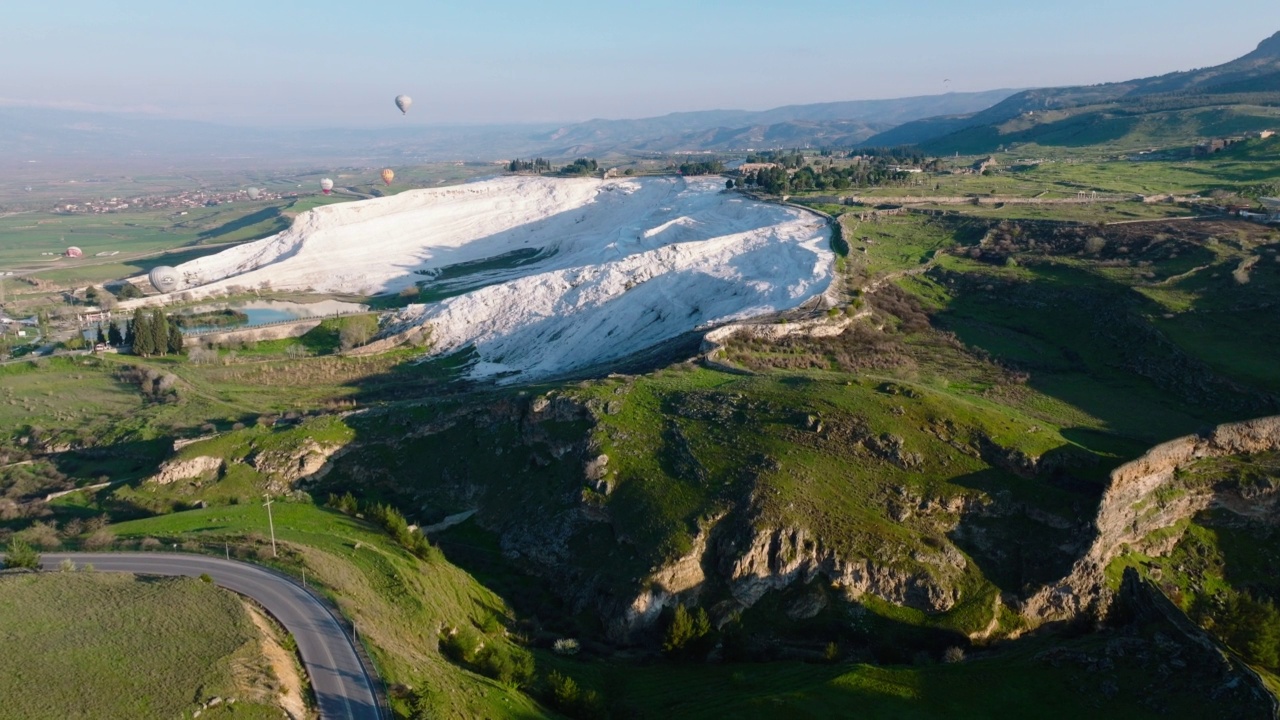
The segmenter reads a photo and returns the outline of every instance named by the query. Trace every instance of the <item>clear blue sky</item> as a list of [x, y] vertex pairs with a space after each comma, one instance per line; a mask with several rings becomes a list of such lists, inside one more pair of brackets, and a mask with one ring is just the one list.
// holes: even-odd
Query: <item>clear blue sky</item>
[[[49, 0], [0, 3], [0, 103], [92, 109], [135, 109], [166, 116], [249, 124], [293, 124], [373, 127], [395, 122], [437, 124], [552, 121], [652, 116], [675, 111], [723, 108], [762, 109], [788, 104], [942, 93], [945, 87], [956, 91], [1105, 82], [1215, 64], [1243, 55], [1280, 28], [1280, 0], [1234, 0], [1210, 3], [1170, 0], [1043, 2], [1039, 0], [925, 0], [890, 2], [847, 0], [638, 0], [553, 0], [357, 1], [211, 0]], [[390, 102], [397, 93], [412, 94], [416, 103], [409, 118], [401, 119]]]

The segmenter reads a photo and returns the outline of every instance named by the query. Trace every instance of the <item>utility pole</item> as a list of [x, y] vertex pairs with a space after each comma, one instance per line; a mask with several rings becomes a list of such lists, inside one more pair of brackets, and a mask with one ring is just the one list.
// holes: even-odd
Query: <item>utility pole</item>
[[266, 495], [266, 501], [264, 504], [267, 510], [273, 553], [273, 557], [277, 557], [276, 545], [272, 515], [271, 510], [272, 501], [270, 495]]

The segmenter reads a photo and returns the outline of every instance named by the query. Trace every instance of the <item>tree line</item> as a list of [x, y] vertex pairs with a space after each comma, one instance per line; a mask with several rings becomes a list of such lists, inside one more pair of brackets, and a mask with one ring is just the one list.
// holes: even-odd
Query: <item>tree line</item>
[[560, 174], [571, 176], [579, 176], [592, 174], [598, 170], [598, 162], [593, 158], [584, 158], [577, 159], [560, 169]]
[[[810, 190], [844, 190], [853, 187], [874, 187], [904, 183], [911, 179], [911, 173], [896, 169], [891, 161], [892, 155], [867, 158], [862, 162], [845, 167], [805, 165], [793, 170], [781, 165], [744, 173], [737, 183], [744, 187], [754, 187], [774, 194]], [[936, 171], [941, 168], [941, 161], [933, 160], [922, 164], [924, 170]], [[896, 164], [907, 165], [903, 161]], [[910, 163], [917, 166], [922, 163]]]
[[725, 168], [723, 164], [720, 160], [693, 161], [684, 162], [678, 166], [679, 173], [686, 176], [701, 175], [709, 175], [718, 174], [724, 172]]
[[548, 172], [552, 170], [551, 162], [543, 158], [539, 157], [532, 160], [513, 159], [508, 164], [507, 169], [511, 172]]
[[133, 354], [148, 357], [156, 355], [180, 354], [184, 352], [183, 336], [179, 323], [165, 315], [161, 309], [155, 309], [149, 312], [139, 307], [128, 322], [123, 335], [116, 323], [109, 323], [105, 330], [102, 325], [98, 325], [96, 341], [100, 344], [106, 344], [116, 347], [126, 346], [131, 348]]

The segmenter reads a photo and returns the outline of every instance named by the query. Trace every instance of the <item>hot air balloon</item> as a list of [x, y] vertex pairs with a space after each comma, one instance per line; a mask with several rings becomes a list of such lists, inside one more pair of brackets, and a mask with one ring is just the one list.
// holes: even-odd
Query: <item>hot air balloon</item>
[[178, 287], [180, 280], [178, 273], [173, 267], [167, 266], [157, 266], [150, 271], [148, 277], [149, 281], [158, 292], [165, 293], [171, 292]]
[[67, 248], [65, 252], [65, 256], [71, 258], [79, 258], [83, 257], [83, 251], [78, 247], [72, 246]]
[[412, 103], [412, 99], [406, 95], [398, 95], [395, 99], [395, 104], [402, 112], [402, 114], [407, 114], [407, 111]]
[[395, 176], [395, 174], [393, 170], [389, 168], [382, 170], [381, 175], [385, 185], [389, 186], [392, 182]]
[[260, 195], [260, 190], [255, 187], [251, 187], [247, 189], [247, 195], [251, 200], [255, 200], [259, 199]]
[[333, 181], [328, 178], [323, 178], [320, 182], [321, 190], [324, 195], [329, 195], [333, 187]]

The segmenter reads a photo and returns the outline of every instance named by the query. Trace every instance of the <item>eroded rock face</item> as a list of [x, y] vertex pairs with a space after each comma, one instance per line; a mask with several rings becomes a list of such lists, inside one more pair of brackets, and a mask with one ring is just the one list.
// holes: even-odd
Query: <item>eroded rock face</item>
[[259, 452], [252, 456], [250, 463], [256, 470], [268, 479], [268, 490], [272, 492], [287, 492], [301, 479], [317, 479], [327, 473], [330, 467], [330, 459], [344, 446], [332, 444], [323, 444], [308, 440], [297, 447], [285, 450], [271, 450]]
[[[896, 604], [931, 612], [949, 610], [959, 599], [955, 589], [925, 570], [909, 571], [865, 558], [841, 558], [802, 528], [758, 529], [744, 551], [735, 557], [732, 553], [722, 556], [722, 565], [734, 599], [743, 607], [750, 607], [769, 591], [782, 589], [795, 583], [808, 584], [820, 574], [843, 590], [851, 600], [868, 593]], [[952, 547], [916, 559], [919, 563], [936, 566], [939, 575], [944, 576], [963, 570], [966, 564], [964, 557]]]
[[[849, 601], [870, 594], [892, 603], [930, 612], [948, 611], [960, 599], [953, 578], [967, 566], [964, 556], [949, 545], [937, 551], [919, 551], [911, 559], [919, 569], [912, 571], [865, 558], [844, 559], [801, 528], [751, 528], [744, 531], [719, 532], [718, 517], [696, 537], [690, 553], [652, 572], [636, 595], [611, 624], [610, 637], [625, 642], [637, 632], [653, 626], [664, 608], [699, 597], [709, 580], [726, 585], [732, 599], [716, 604], [712, 614], [716, 622], [724, 621], [735, 612], [751, 607], [771, 591], [810, 583], [820, 576], [842, 590]], [[825, 607], [825, 596], [814, 594], [793, 602], [786, 612], [794, 619], [812, 617]], [[717, 576], [709, 579], [708, 569]], [[737, 541], [728, 536], [739, 535]]]
[[645, 586], [623, 612], [620, 619], [613, 624], [610, 634], [617, 639], [627, 639], [634, 631], [652, 626], [657, 620], [663, 609], [676, 604], [679, 596], [696, 596], [708, 580], [702, 566], [710, 543], [711, 531], [720, 519], [716, 518], [695, 537], [690, 553], [661, 568], [650, 576]]
[[[1041, 589], [1026, 602], [1023, 613], [1034, 620], [1050, 620], [1070, 617], [1097, 601], [1105, 592], [1104, 569], [1120, 552], [1123, 545], [1136, 545], [1153, 532], [1173, 525], [1212, 505], [1242, 514], [1255, 512], [1249, 509], [1275, 503], [1274, 490], [1264, 504], [1262, 497], [1247, 499], [1234, 495], [1221, 494], [1211, 487], [1192, 489], [1170, 499], [1155, 501], [1156, 492], [1174, 483], [1177, 470], [1201, 459], [1268, 452], [1280, 449], [1280, 415], [1221, 425], [1208, 434], [1186, 436], [1155, 446], [1143, 456], [1112, 470], [1108, 489], [1104, 493], [1094, 525], [1095, 537], [1087, 552], [1074, 566], [1071, 574], [1059, 582]], [[1173, 547], [1166, 542], [1165, 552]]]
[[155, 475], [148, 479], [147, 482], [162, 485], [167, 485], [177, 481], [198, 478], [207, 474], [221, 472], [226, 462], [222, 458], [210, 456], [198, 456], [182, 460], [171, 460], [164, 463]]

